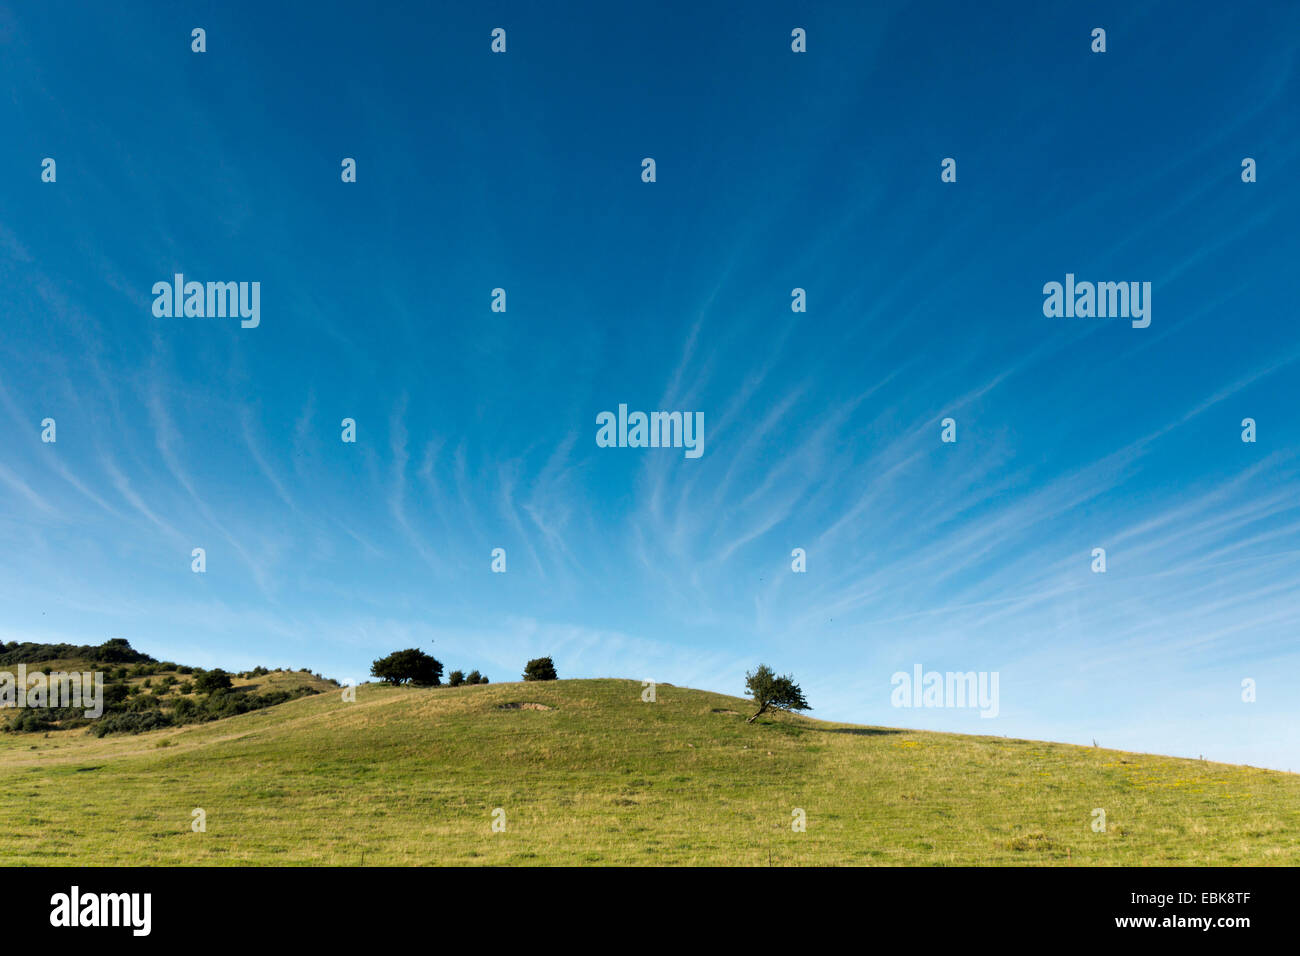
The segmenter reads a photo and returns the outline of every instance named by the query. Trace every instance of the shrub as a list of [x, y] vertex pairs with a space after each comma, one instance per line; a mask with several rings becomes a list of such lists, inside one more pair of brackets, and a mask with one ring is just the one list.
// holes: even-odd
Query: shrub
[[210, 693], [231, 688], [232, 684], [231, 676], [222, 669], [218, 668], [210, 671], [205, 671], [198, 675], [194, 682], [195, 689], [201, 693]]
[[49, 720], [46, 712], [30, 709], [24, 709], [13, 718], [5, 727], [5, 731], [20, 732], [36, 732], [48, 730], [52, 725]]
[[155, 695], [141, 693], [134, 696], [126, 706], [126, 710], [130, 712], [143, 712], [149, 710], [155, 710], [159, 708], [159, 701]]
[[173, 725], [171, 719], [160, 711], [155, 710], [142, 713], [117, 714], [105, 717], [93, 725], [92, 733], [98, 738], [111, 733], [127, 733], [136, 734]]
[[523, 676], [524, 681], [536, 681], [557, 680], [558, 676], [553, 662], [550, 656], [531, 660], [526, 665]]
[[459, 670], [453, 670], [448, 676], [448, 685], [451, 687], [457, 687], [467, 682], [463, 672]]

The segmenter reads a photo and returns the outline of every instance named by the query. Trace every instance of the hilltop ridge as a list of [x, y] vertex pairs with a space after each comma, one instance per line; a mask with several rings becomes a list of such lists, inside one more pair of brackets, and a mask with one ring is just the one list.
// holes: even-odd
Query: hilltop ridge
[[[192, 864], [793, 864], [1300, 864], [1300, 777], [1279, 772], [1060, 744], [828, 723], [785, 713], [746, 724], [750, 701], [660, 683], [655, 703], [642, 701], [640, 681], [599, 679], [424, 688], [361, 685], [350, 703], [334, 690], [211, 723], [99, 738], [84, 734], [0, 735], [0, 770], [10, 784], [0, 796], [0, 860], [7, 863]], [[91, 857], [79, 835], [93, 825], [99, 833]], [[206, 831], [190, 829], [194, 810], [205, 811]], [[1097, 809], [1104, 810], [1105, 830], [1094, 830]]]

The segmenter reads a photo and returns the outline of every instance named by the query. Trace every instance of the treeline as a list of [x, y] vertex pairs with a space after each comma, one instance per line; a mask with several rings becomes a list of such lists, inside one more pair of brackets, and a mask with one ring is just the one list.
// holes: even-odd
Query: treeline
[[156, 658], [133, 649], [125, 639], [115, 638], [97, 646], [62, 644], [48, 644], [28, 642], [0, 642], [0, 666], [37, 663], [55, 660], [82, 660], [94, 663], [154, 663]]
[[[372, 662], [371, 675], [386, 683], [398, 686], [408, 684], [416, 686], [442, 686], [443, 663], [415, 647], [398, 651]], [[558, 676], [551, 657], [532, 659], [526, 664], [523, 676], [524, 681], [547, 680], [557, 680]], [[475, 669], [467, 675], [462, 670], [452, 670], [448, 676], [448, 686], [457, 687], [466, 684], [487, 684], [490, 680]]]
[[[19, 708], [0, 728], [7, 732], [43, 732], [88, 727], [95, 736], [124, 733], [139, 733], [160, 728], [213, 721], [320, 693], [319, 689], [306, 685], [257, 693], [250, 687], [234, 687], [232, 677], [252, 679], [273, 673], [264, 666], [233, 675], [219, 668], [209, 670], [161, 661], [132, 649], [127, 641], [115, 638], [100, 646], [17, 643], [5, 645], [0, 667], [7, 663], [28, 665], [60, 660], [113, 665], [93, 668], [104, 673], [101, 717], [86, 718], [87, 700], [82, 706], [55, 708], [33, 707]], [[280, 668], [276, 672], [308, 674], [324, 681], [320, 674]], [[30, 669], [50, 671], [50, 667]]]

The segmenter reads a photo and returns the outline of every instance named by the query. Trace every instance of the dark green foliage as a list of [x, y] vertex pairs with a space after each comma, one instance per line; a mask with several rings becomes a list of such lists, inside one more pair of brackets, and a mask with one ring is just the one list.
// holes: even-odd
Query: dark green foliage
[[116, 714], [104, 717], [93, 725], [92, 732], [97, 737], [115, 733], [125, 733], [136, 734], [173, 725], [171, 719], [160, 711], [155, 710], [146, 712]]
[[319, 693], [314, 688], [300, 687], [292, 691], [276, 691], [259, 695], [233, 690], [217, 689], [201, 700], [191, 697], [178, 698], [169, 713], [159, 710], [155, 700], [153, 708], [145, 707], [125, 713], [107, 714], [92, 725], [92, 732], [99, 737], [116, 733], [139, 733], [164, 727], [211, 721], [269, 707], [294, 699]]
[[20, 732], [35, 732], [46, 731], [53, 726], [50, 719], [52, 715], [49, 711], [34, 709], [23, 709], [16, 714], [5, 727], [5, 731]]
[[448, 686], [453, 687], [457, 687], [466, 682], [465, 676], [463, 672], [459, 670], [454, 670], [449, 673], [448, 678]]
[[387, 683], [399, 686], [408, 683], [427, 686], [439, 686], [444, 666], [433, 657], [415, 648], [411, 648], [393, 653], [372, 663], [371, 675]]
[[153, 695], [140, 693], [131, 697], [125, 706], [125, 709], [130, 712], [140, 712], [159, 709], [160, 704], [157, 698]]
[[292, 691], [279, 690], [260, 695], [247, 693], [221, 690], [212, 693], [198, 707], [195, 718], [199, 721], [210, 721], [276, 705], [294, 699], [319, 693], [314, 689], [307, 687], [299, 687]]
[[194, 689], [200, 693], [208, 693], [231, 688], [232, 684], [231, 676], [222, 669], [218, 668], [210, 671], [204, 671], [196, 675], [194, 682]]
[[806, 710], [811, 709], [798, 685], [787, 675], [778, 677], [768, 665], [760, 665], [755, 671], [746, 675], [746, 686], [747, 692], [759, 706], [759, 710], [746, 721], [751, 722], [768, 709], [797, 710]]
[[[102, 718], [87, 718], [84, 711], [90, 707], [27, 708], [0, 714], [0, 730], [7, 732], [41, 732], [87, 727], [97, 736], [118, 733], [140, 733], [162, 727], [214, 720], [271, 706], [320, 692], [307, 687], [256, 694], [253, 687], [234, 689], [230, 674], [220, 668], [209, 670], [156, 661], [153, 657], [134, 651], [125, 640], [113, 639], [100, 646], [0, 642], [0, 668], [20, 663], [28, 666], [30, 672], [49, 672], [51, 666], [35, 666], [47, 661], [82, 661], [88, 664], [112, 664], [98, 669], [104, 671]], [[272, 673], [269, 669], [259, 666], [246, 673], [251, 679]], [[194, 677], [179, 683], [173, 672]], [[186, 696], [198, 691], [206, 697]], [[168, 693], [174, 686], [178, 694]]]
[[465, 681], [468, 684], [484, 684], [488, 683], [488, 679], [477, 670], [473, 670], [466, 676]]
[[559, 679], [552, 659], [548, 656], [531, 660], [526, 665], [523, 676], [524, 681], [542, 681]]
[[0, 665], [27, 664], [59, 659], [85, 660], [96, 663], [120, 663], [155, 662], [151, 656], [135, 651], [125, 639], [116, 638], [98, 646], [61, 644], [44, 644], [28, 642], [0, 643]]

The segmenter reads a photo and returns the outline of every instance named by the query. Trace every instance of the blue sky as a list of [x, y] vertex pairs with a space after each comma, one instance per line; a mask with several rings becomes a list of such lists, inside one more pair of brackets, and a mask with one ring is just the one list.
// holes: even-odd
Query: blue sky
[[[227, 668], [287, 665], [363, 680], [373, 657], [409, 645], [497, 680], [517, 679], [526, 658], [550, 653], [565, 677], [625, 676], [737, 693], [758, 661], [793, 673], [822, 718], [1068, 741], [1300, 770], [1300, 338], [1297, 303], [1298, 9], [1292, 4], [684, 4], [611, 11], [604, 5], [422, 5], [53, 3], [1, 9], [0, 285], [7, 301], [0, 337], [0, 639], [93, 642], [121, 636], [160, 658]], [[260, 281], [262, 321], [153, 317], [151, 287], [178, 272], [198, 281]], [[999, 673], [1001, 713], [891, 707], [891, 676], [914, 668]], [[705, 452], [596, 447], [596, 414], [618, 408], [704, 412]], [[1083, 280], [1152, 282], [1152, 322], [1043, 316], [1043, 285], [1069, 273]], [[507, 53], [489, 52], [492, 28], [507, 29]], [[191, 28], [207, 29], [207, 53], [190, 52]], [[340, 182], [342, 157], [357, 159], [357, 183]], [[807, 29], [808, 53], [790, 51], [792, 28]], [[1107, 53], [1090, 52], [1092, 28], [1107, 29]], [[940, 182], [942, 158], [957, 159], [957, 183]], [[1241, 182], [1242, 158], [1258, 161], [1258, 183]], [[791, 549], [807, 549], [807, 573], [791, 572]], [[207, 573], [191, 573], [192, 548], [206, 548]], [[507, 573], [490, 572], [494, 547], [507, 549]], [[957, 420], [957, 442], [939, 441], [943, 418]], [[1258, 442], [1240, 441], [1244, 417], [1257, 420]], [[1107, 549], [1107, 573], [1091, 572], [1094, 547]], [[57, 182], [41, 182], [42, 158], [57, 160]], [[57, 420], [57, 443], [41, 442], [43, 418]], [[793, 288], [807, 289], [807, 312], [791, 312]], [[657, 182], [641, 182], [642, 158], [656, 159]], [[339, 440], [345, 417], [357, 421], [357, 443]], [[507, 312], [489, 309], [496, 287], [507, 290]]]

